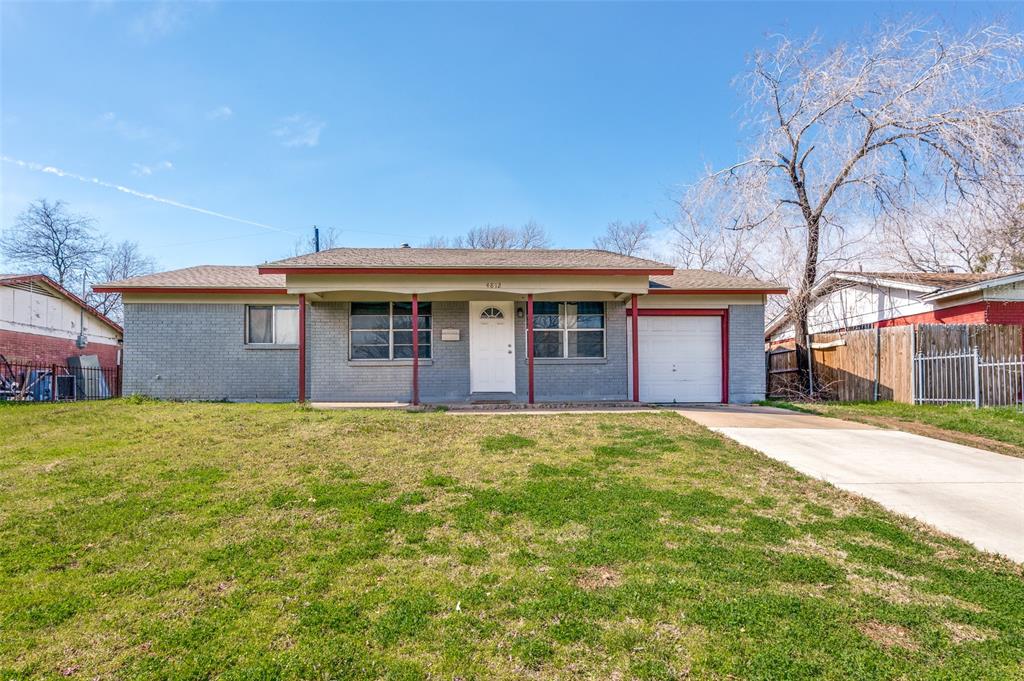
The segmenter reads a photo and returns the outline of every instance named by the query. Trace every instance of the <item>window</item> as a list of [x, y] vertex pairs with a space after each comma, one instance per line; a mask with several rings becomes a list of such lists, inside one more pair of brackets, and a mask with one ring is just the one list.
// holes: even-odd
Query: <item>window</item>
[[[350, 358], [354, 360], [412, 359], [412, 302], [390, 302], [373, 303], [353, 302], [351, 306], [350, 341]], [[426, 359], [431, 358], [431, 303], [421, 301], [418, 305], [419, 347], [419, 358]]]
[[534, 336], [534, 356], [538, 358], [602, 358], [605, 354], [605, 323], [604, 304], [600, 302], [534, 302], [533, 332]]
[[246, 307], [246, 343], [256, 345], [298, 345], [298, 305], [251, 305]]

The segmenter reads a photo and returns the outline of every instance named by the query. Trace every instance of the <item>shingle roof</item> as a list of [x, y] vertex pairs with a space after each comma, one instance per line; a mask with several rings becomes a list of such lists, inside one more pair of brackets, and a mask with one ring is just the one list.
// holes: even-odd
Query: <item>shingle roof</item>
[[641, 271], [655, 269], [671, 269], [670, 265], [650, 260], [594, 249], [463, 249], [413, 248], [337, 248], [269, 263], [263, 267], [282, 268], [298, 267], [351, 268], [428, 268], [448, 269], [475, 268], [542, 269], [635, 269]]
[[981, 282], [1006, 276], [1005, 274], [985, 273], [939, 273], [917, 272], [865, 272], [842, 271], [834, 273], [839, 277], [852, 276], [868, 279], [886, 280], [932, 287], [939, 289], [953, 288], [962, 285]]
[[107, 282], [94, 286], [96, 290], [111, 289], [154, 288], [223, 288], [227, 289], [234, 288], [246, 289], [253, 288], [285, 288], [285, 275], [261, 275], [256, 266], [235, 266], [202, 265], [116, 281]]
[[663, 289], [708, 290], [715, 289], [727, 291], [732, 290], [748, 290], [769, 291], [784, 290], [784, 286], [751, 278], [734, 276], [712, 271], [700, 270], [676, 269], [672, 275], [659, 275], [650, 277], [652, 290]]

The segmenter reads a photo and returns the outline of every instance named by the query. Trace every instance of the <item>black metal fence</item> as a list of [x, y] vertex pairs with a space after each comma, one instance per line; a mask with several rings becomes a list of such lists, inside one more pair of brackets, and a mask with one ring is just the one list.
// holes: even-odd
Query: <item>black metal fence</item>
[[121, 367], [93, 367], [71, 364], [12, 363], [0, 358], [0, 401], [38, 401], [46, 402], [108, 399], [121, 396]]

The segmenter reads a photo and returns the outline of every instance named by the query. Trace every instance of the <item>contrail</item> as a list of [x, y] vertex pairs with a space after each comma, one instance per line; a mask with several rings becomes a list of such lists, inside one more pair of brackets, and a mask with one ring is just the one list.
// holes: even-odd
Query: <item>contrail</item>
[[116, 190], [123, 193], [140, 198], [235, 222], [254, 226], [273, 231], [295, 235], [295, 231], [221, 213], [130, 188], [120, 185], [104, 181], [95, 177], [90, 178], [70, 172], [51, 166], [15, 159], [2, 154], [1, 159], [6, 162], [31, 170], [77, 180], [81, 182]]

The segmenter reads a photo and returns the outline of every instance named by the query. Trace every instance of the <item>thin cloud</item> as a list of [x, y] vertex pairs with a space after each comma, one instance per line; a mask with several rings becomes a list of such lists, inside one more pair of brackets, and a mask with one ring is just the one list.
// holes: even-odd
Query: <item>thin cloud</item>
[[153, 138], [154, 134], [152, 130], [146, 126], [122, 119], [115, 112], [106, 112], [99, 117], [99, 121], [101, 126], [116, 133], [124, 139], [133, 142], [147, 140]]
[[130, 28], [135, 35], [146, 40], [165, 37], [176, 31], [184, 25], [193, 3], [179, 2], [154, 2], [141, 5], [146, 8], [131, 21]]
[[279, 126], [271, 131], [273, 135], [281, 140], [282, 144], [287, 147], [316, 147], [319, 143], [321, 133], [327, 124], [322, 120], [302, 114], [294, 114], [281, 120]]
[[173, 163], [169, 161], [165, 160], [151, 166], [138, 163], [132, 163], [132, 173], [139, 176], [148, 176], [152, 175], [156, 172], [170, 170], [174, 168]]
[[226, 120], [232, 117], [234, 113], [232, 109], [226, 105], [222, 105], [206, 113], [207, 120]]
[[254, 221], [187, 204], [168, 198], [140, 191], [93, 177], [91, 178], [63, 170], [55, 167], [17, 159], [2, 155], [0, 160], [16, 165], [23, 168], [60, 177], [73, 179], [81, 182], [115, 190], [135, 197], [238, 223], [250, 225], [276, 232], [293, 234], [298, 232]]

